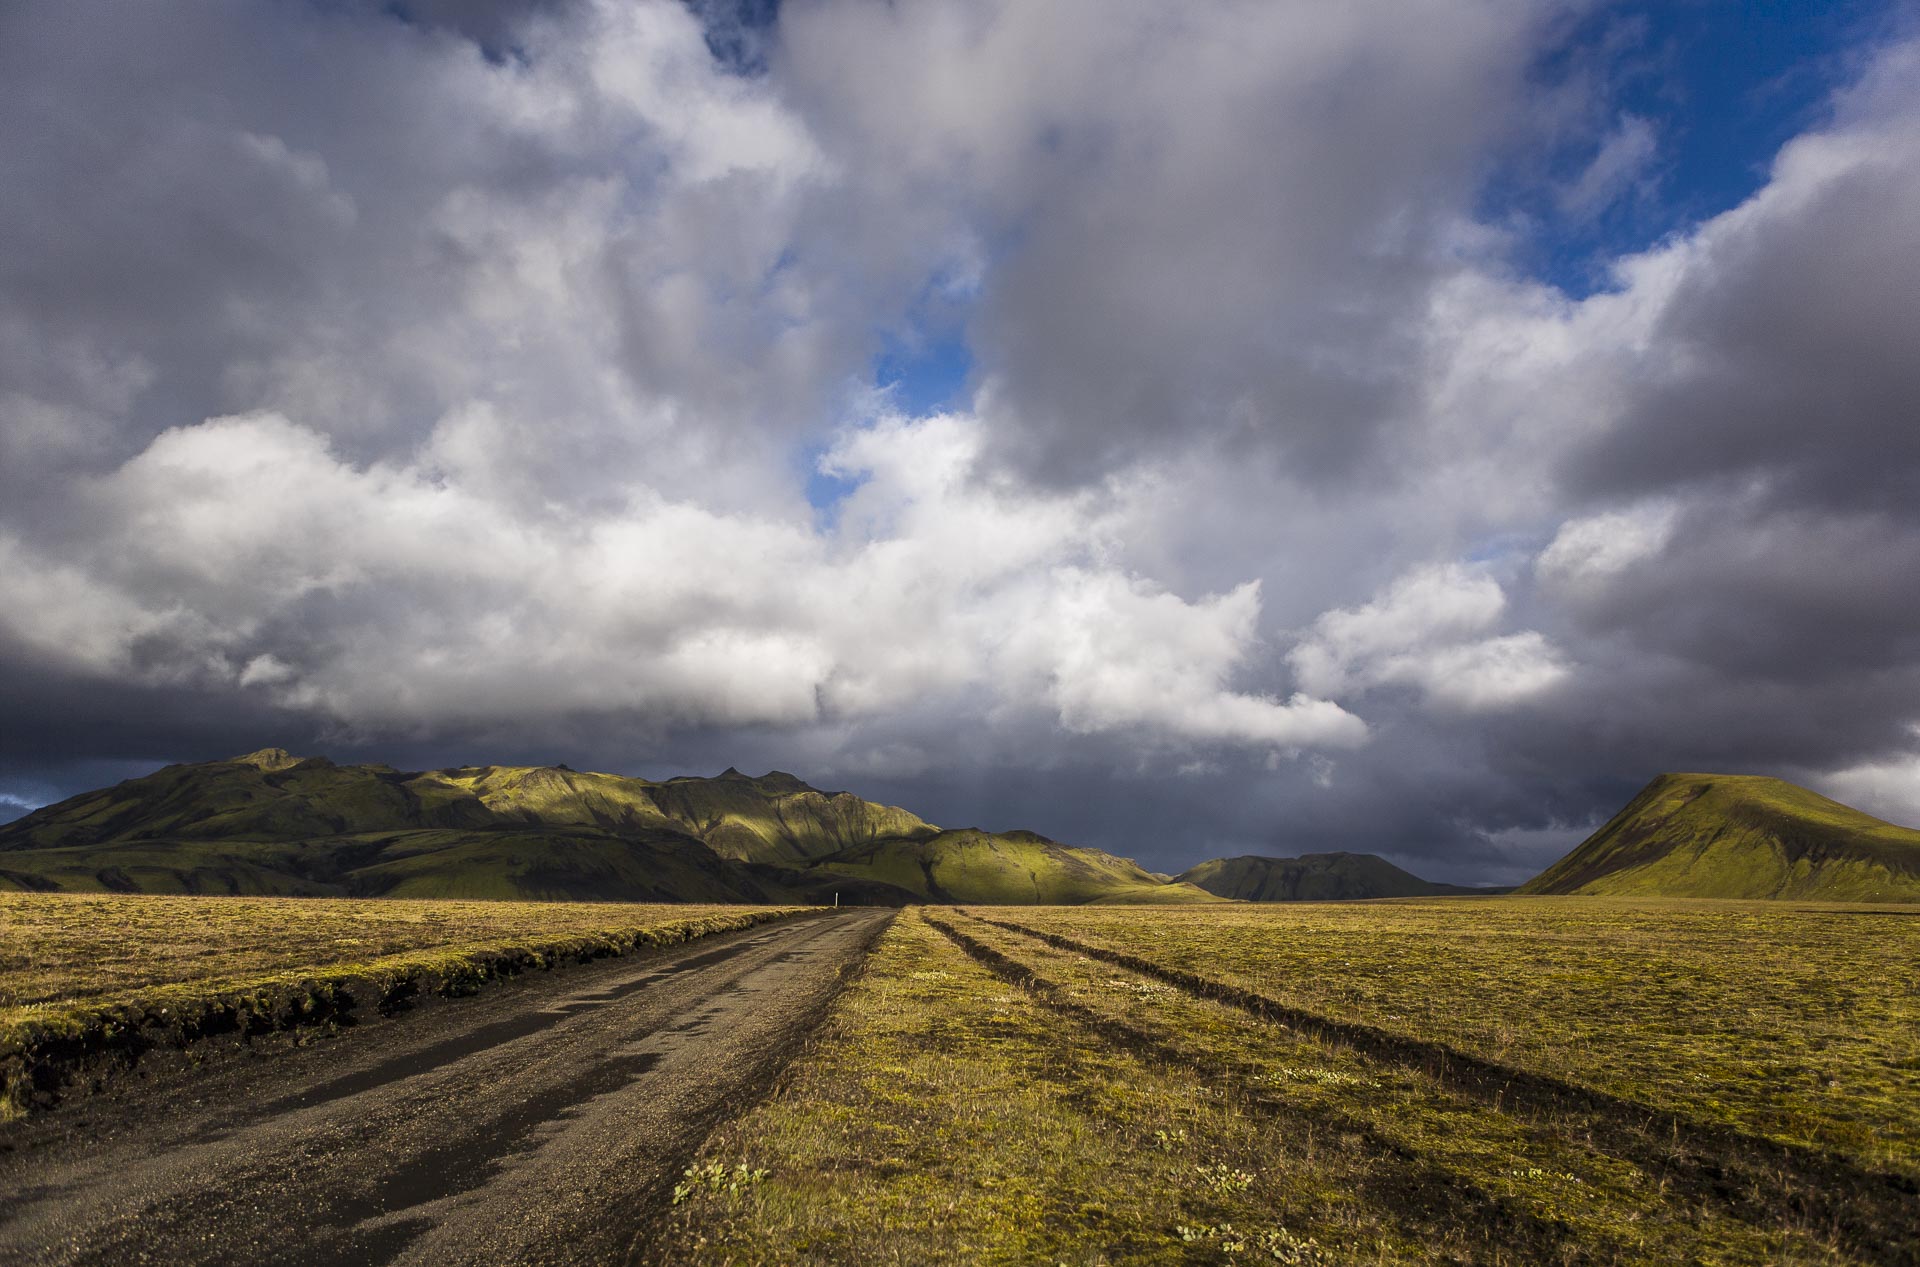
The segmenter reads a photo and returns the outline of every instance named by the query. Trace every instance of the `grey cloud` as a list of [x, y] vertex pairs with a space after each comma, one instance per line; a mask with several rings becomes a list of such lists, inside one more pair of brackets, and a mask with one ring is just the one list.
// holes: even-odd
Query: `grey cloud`
[[1616, 495], [1715, 480], [1764, 479], [1777, 503], [1849, 511], [1869, 506], [1920, 520], [1920, 367], [1914, 299], [1920, 284], [1920, 99], [1910, 90], [1882, 116], [1793, 143], [1777, 165], [1773, 186], [1743, 210], [1725, 217], [1680, 257], [1683, 271], [1648, 337], [1656, 351], [1646, 380], [1621, 424], [1573, 459], [1569, 482], [1586, 491]]
[[[766, 494], [789, 473], [786, 457], [740, 435], [816, 431], [872, 337], [853, 304], [824, 298], [838, 283], [795, 258], [769, 303], [767, 274], [788, 243], [781, 193], [751, 170], [663, 189], [675, 127], [710, 105], [697, 100], [623, 101], [593, 88], [591, 58], [644, 19], [671, 25], [679, 9], [542, 6], [531, 26], [503, 6], [459, 21], [524, 26], [531, 62], [492, 63], [472, 41], [433, 22], [406, 25], [375, 6], [255, 6], [208, 3], [160, 13], [135, 6], [30, 6], [14, 11], [1, 59], [9, 119], [0, 154], [12, 176], [0, 196], [10, 242], [0, 269], [0, 362], [17, 403], [4, 420], [15, 496], [34, 496], [36, 468], [72, 473], [126, 459], [160, 429], [244, 409], [283, 408], [365, 458], [407, 451], [450, 412], [479, 399], [525, 419], [518, 474], [581, 497], [642, 471], [647, 460], [725, 458], [741, 486]], [[35, 438], [58, 418], [66, 452]], [[705, 59], [696, 24], [682, 17], [692, 35], [683, 55]]]
[[[998, 437], [1006, 462], [1026, 475], [1071, 483], [1187, 442], [1197, 433], [1219, 434], [1313, 474], [1358, 473], [1377, 433], [1412, 407], [1407, 370], [1424, 293], [1446, 265], [1444, 238], [1469, 210], [1479, 166], [1508, 135], [1502, 120], [1523, 98], [1536, 43], [1560, 6], [1466, 2], [1413, 16], [1397, 6], [1236, 5], [1178, 15], [1136, 6], [923, 5], [872, 21], [858, 4], [798, 5], [787, 12], [780, 67], [822, 102], [826, 135], [913, 179], [904, 193], [976, 206], [990, 267], [971, 332], [1016, 421]], [[920, 75], [916, 62], [937, 56], [940, 73]]]
[[[1791, 143], [1776, 163], [1771, 184], [1750, 202], [1631, 266], [1622, 301], [1649, 314], [1628, 348], [1608, 350], [1608, 393], [1588, 400], [1608, 422], [1568, 449], [1557, 474], [1573, 504], [1638, 507], [1618, 519], [1599, 518], [1582, 549], [1596, 573], [1582, 581], [1543, 567], [1538, 601], [1585, 669], [1570, 704], [1585, 726], [1535, 725], [1526, 742], [1562, 762], [1617, 768], [1637, 755], [1648, 769], [1685, 765], [1778, 771], [1814, 781], [1910, 748], [1920, 708], [1920, 639], [1913, 622], [1914, 578], [1920, 567], [1920, 369], [1912, 350], [1920, 321], [1920, 240], [1909, 208], [1920, 198], [1920, 98], [1912, 90], [1913, 45], [1886, 48], [1822, 130]], [[1642, 541], [1649, 507], [1664, 526]]]
[[1659, 145], [1656, 131], [1649, 119], [1627, 113], [1621, 117], [1616, 127], [1605, 136], [1587, 167], [1559, 193], [1559, 201], [1562, 209], [1579, 218], [1586, 219], [1598, 215], [1640, 181], [1658, 153]]
[[491, 56], [501, 58], [515, 55], [530, 23], [564, 13], [576, 0], [362, 0], [362, 7], [371, 12], [422, 26], [453, 31], [476, 43]]
[[1593, 635], [1629, 637], [1637, 648], [1737, 675], [1803, 683], [1809, 692], [1823, 691], [1856, 675], [1920, 664], [1920, 629], [1912, 622], [1913, 594], [1895, 578], [1920, 576], [1920, 528], [1903, 518], [1870, 509], [1835, 514], [1775, 509], [1763, 494], [1697, 499], [1658, 558], [1634, 567], [1596, 592], [1569, 598]]

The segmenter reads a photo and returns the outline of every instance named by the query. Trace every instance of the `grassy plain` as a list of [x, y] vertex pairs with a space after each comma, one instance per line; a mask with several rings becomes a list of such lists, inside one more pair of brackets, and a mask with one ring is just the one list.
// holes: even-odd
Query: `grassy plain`
[[[930, 910], [903, 913], [782, 1093], [710, 1138], [671, 1214], [669, 1252], [699, 1262], [1051, 1262], [1894, 1263], [1920, 1261], [1912, 1127], [1920, 1115], [1911, 1057], [1913, 922], [1858, 912], [1737, 906], [1469, 899], [1340, 907]], [[1817, 1060], [1826, 1099], [1800, 1095], [1769, 1111], [1769, 1091], [1789, 1060]], [[1289, 1000], [1280, 1013], [1249, 1006], [1251, 989]], [[1213, 997], [1194, 981], [1241, 982]]]
[[656, 928], [711, 917], [741, 914], [739, 906], [711, 905], [245, 898], [0, 893], [0, 1024], [24, 1007], [124, 998], [157, 986], [252, 981], [284, 973], [350, 966], [417, 952], [462, 952], [497, 943], [521, 943]]
[[1100, 910], [1037, 912], [1021, 922], [1245, 988], [1307, 1012], [1424, 1040], [1770, 1139], [1839, 1152], [1868, 1165], [1920, 1175], [1920, 921], [1909, 908], [1792, 905], [1756, 902], [1531, 898], [1527, 899], [1246, 907], [1216, 913], [1156, 912], [1150, 922], [1118, 919]]
[[358, 992], [389, 998], [430, 990], [465, 992], [492, 976], [751, 926], [795, 909], [725, 905], [431, 901], [0, 893], [0, 1118], [22, 1110], [34, 1093], [57, 1085], [67, 1064], [94, 1057], [117, 1044], [149, 1045], [161, 1031], [180, 1043], [206, 1032], [273, 1030], [338, 1016]]

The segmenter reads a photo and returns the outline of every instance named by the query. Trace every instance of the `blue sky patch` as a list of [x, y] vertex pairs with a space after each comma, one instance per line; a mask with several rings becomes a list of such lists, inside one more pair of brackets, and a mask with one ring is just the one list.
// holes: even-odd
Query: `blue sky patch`
[[923, 416], [952, 410], [964, 405], [965, 390], [973, 367], [972, 352], [962, 336], [955, 334], [911, 344], [890, 338], [874, 361], [874, 383], [890, 393], [895, 409], [910, 416]]
[[1771, 162], [1785, 141], [1819, 123], [1834, 90], [1854, 78], [1865, 49], [1892, 30], [1896, 11], [1886, 0], [1848, 0], [1739, 3], [1728, 0], [1623, 3], [1599, 10], [1537, 65], [1543, 85], [1574, 83], [1584, 74], [1604, 83], [1588, 135], [1536, 162], [1498, 173], [1484, 192], [1483, 213], [1489, 221], [1519, 226], [1516, 265], [1579, 298], [1608, 286], [1610, 261], [1640, 251], [1742, 203], [1766, 182]]

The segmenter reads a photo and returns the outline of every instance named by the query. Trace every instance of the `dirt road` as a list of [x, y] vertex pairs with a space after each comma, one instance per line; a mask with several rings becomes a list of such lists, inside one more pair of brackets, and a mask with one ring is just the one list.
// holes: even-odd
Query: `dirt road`
[[592, 1264], [652, 1262], [645, 1229], [709, 1128], [763, 1090], [885, 924], [887, 912], [865, 911], [810, 917], [500, 987], [498, 991], [270, 1059], [245, 1060], [118, 1103], [60, 1111], [14, 1137], [0, 1159], [0, 1264], [187, 1263], [228, 1264]]

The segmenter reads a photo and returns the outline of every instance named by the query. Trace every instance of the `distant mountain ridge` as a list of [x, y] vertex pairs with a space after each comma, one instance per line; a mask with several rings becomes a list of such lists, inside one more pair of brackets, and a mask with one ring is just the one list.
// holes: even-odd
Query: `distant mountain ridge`
[[1245, 856], [1206, 860], [1176, 877], [1221, 897], [1254, 902], [1299, 902], [1361, 900], [1384, 898], [1502, 893], [1501, 889], [1479, 889], [1424, 880], [1371, 853], [1329, 852], [1287, 857]]
[[1523, 894], [1569, 894], [1910, 902], [1920, 900], [1920, 831], [1896, 826], [1784, 780], [1762, 776], [1672, 773], [1658, 776], [1593, 836], [1515, 892]]
[[[346, 765], [270, 747], [229, 760], [179, 765], [39, 809], [0, 828], [0, 888], [93, 891], [726, 902], [842, 901], [891, 903], [1074, 904], [1104, 902], [1335, 901], [1496, 893], [1423, 880], [1375, 855], [1333, 852], [1282, 858], [1249, 855], [1208, 860], [1172, 877], [1100, 850], [1066, 845], [1031, 832], [940, 828], [905, 809], [819, 789], [784, 771], [648, 780], [553, 766], [470, 766], [407, 773], [385, 765]], [[1737, 775], [1660, 775], [1604, 827], [1516, 893], [1920, 902], [1920, 831], [1896, 826], [1779, 779]]]
[[43, 808], [0, 828], [0, 885], [33, 889], [765, 902], [802, 900], [1003, 902], [1210, 901], [1212, 896], [1185, 884], [1165, 884], [1126, 859], [1023, 832], [946, 831], [901, 808], [819, 790], [784, 772], [648, 780], [550, 767], [475, 766], [406, 773], [384, 765], [344, 765], [269, 748], [224, 761], [180, 765]]
[[800, 861], [887, 836], [931, 835], [939, 830], [907, 811], [862, 800], [847, 793], [823, 794], [782, 771], [753, 779], [731, 769], [714, 779], [683, 777], [660, 782], [553, 767], [473, 766], [406, 774], [384, 765], [338, 765], [323, 757], [299, 758], [272, 747], [226, 761], [167, 767], [156, 774], [60, 802], [0, 828], [0, 847], [18, 847], [23, 834], [37, 847], [96, 845], [115, 841], [186, 837], [288, 841], [334, 835], [433, 828], [490, 828], [516, 825], [583, 828], [627, 836], [665, 828], [695, 836], [722, 856], [750, 862]]

